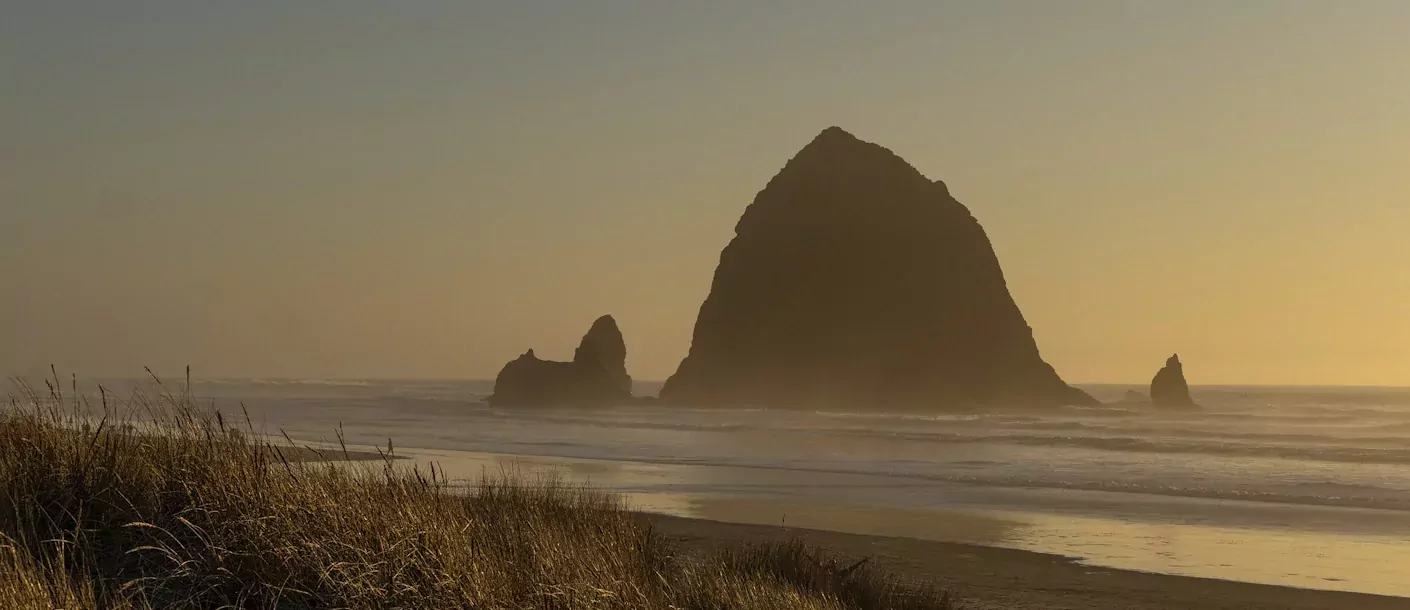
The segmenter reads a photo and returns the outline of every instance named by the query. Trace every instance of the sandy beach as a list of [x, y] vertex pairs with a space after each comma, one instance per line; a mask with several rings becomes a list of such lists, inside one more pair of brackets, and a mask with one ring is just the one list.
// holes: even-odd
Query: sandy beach
[[[1089, 609], [1188, 610], [1410, 610], [1410, 598], [1264, 584], [1101, 567], [1062, 555], [943, 540], [948, 539], [997, 541], [1006, 525], [992, 516], [950, 512], [939, 518], [933, 513], [774, 502], [753, 499], [693, 498], [679, 501], [690, 506], [688, 518], [665, 513], [682, 509], [661, 495], [635, 493], [627, 501], [639, 509], [641, 517], [680, 545], [683, 552], [702, 555], [720, 547], [753, 542], [799, 540], [854, 561], [863, 559], [908, 581], [929, 583], [949, 589], [971, 610]], [[639, 476], [623, 472], [624, 466], [521, 456], [462, 455], [460, 475], [477, 468], [485, 472], [557, 473], [570, 481], [583, 481], [588, 470], [602, 481], [617, 483]], [[354, 457], [377, 455], [366, 450], [349, 453]], [[436, 461], [444, 468], [448, 455], [441, 453]], [[425, 456], [412, 449], [412, 461]]]
[[[370, 458], [394, 441], [396, 458], [457, 485], [474, 486], [483, 475], [551, 473], [561, 481], [618, 494], [633, 508], [649, 514], [696, 548], [739, 537], [755, 538], [805, 530], [819, 545], [886, 564], [911, 578], [933, 578], [980, 607], [1095, 608], [1410, 608], [1410, 493], [1403, 476], [1407, 455], [1386, 432], [1410, 425], [1410, 394], [1405, 391], [1287, 388], [1201, 390], [1203, 412], [1168, 414], [1128, 407], [974, 416], [671, 408], [647, 404], [595, 409], [502, 409], [474, 402], [486, 389], [477, 381], [285, 384], [205, 383], [198, 393], [246, 407], [254, 428], [283, 443], [283, 433], [335, 460], [345, 457], [328, 430], [344, 432], [348, 449]], [[1119, 397], [1122, 386], [1093, 390]]]
[[1410, 609], [1410, 599], [1341, 592], [1311, 590], [1209, 579], [1155, 574], [1087, 566], [1061, 556], [999, 548], [896, 537], [858, 535], [793, 527], [754, 525], [646, 514], [642, 516], [691, 552], [707, 552], [718, 545], [798, 538], [853, 559], [869, 558], [875, 564], [908, 579], [933, 582], [951, 589], [971, 610], [1055, 610], [1059, 609], [1204, 610], [1394, 610]]
[[[1410, 610], [1410, 598], [1331, 590], [1334, 586], [1304, 588], [1102, 567], [1063, 555], [987, 545], [1000, 542], [1008, 525], [1002, 518], [981, 513], [912, 511], [770, 501], [757, 498], [681, 497], [639, 492], [628, 494], [627, 501], [648, 522], [691, 554], [706, 554], [717, 548], [753, 542], [800, 540], [851, 561], [863, 560], [909, 581], [934, 584], [952, 591], [970, 610], [1027, 610], [1031, 609], [1236, 610]], [[408, 458], [413, 461], [430, 460], [468, 480], [475, 472], [555, 473], [569, 483], [594, 479], [610, 488], [641, 483], [644, 473], [631, 471], [631, 465], [538, 457], [436, 452], [412, 449]], [[362, 448], [347, 455], [355, 460], [377, 457], [375, 452]], [[310, 447], [302, 449], [314, 457], [322, 450]], [[679, 469], [670, 469], [672, 479], [681, 475]], [[986, 541], [982, 543], [951, 542], [947, 540]], [[1268, 558], [1271, 571], [1278, 558]], [[1296, 557], [1286, 567], [1295, 570]]]

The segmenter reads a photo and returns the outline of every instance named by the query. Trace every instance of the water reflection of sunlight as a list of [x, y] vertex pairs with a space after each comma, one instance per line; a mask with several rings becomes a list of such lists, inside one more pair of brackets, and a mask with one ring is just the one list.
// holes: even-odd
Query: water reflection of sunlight
[[1086, 564], [1117, 568], [1319, 589], [1341, 590], [1410, 597], [1410, 558], [1403, 537], [1335, 534], [1284, 529], [1237, 528], [1198, 524], [1147, 523], [1035, 513], [1000, 513], [1023, 523], [1001, 546], [1084, 558]]
[[1148, 522], [1134, 518], [961, 506], [945, 502], [916, 504], [915, 490], [887, 484], [884, 478], [840, 475], [817, 476], [782, 470], [507, 455], [447, 450], [398, 449], [398, 455], [425, 472], [433, 463], [438, 473], [452, 481], [471, 482], [483, 476], [513, 473], [534, 476], [551, 472], [567, 483], [588, 485], [622, 494], [636, 509], [678, 516], [765, 525], [779, 525], [862, 534], [988, 545], [1081, 558], [1084, 563], [1105, 567], [1310, 588], [1410, 596], [1410, 557], [1403, 538], [1364, 532], [1325, 532], [1278, 525], [1238, 527], [1156, 519]]

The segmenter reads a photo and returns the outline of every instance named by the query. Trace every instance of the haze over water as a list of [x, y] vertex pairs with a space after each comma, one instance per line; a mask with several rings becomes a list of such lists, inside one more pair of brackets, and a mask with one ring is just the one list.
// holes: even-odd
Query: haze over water
[[[1307, 587], [1410, 596], [1405, 574], [1410, 568], [1410, 437], [1410, 388], [1196, 387], [1204, 411], [1173, 413], [1118, 402], [1129, 386], [1085, 386], [1107, 406], [967, 415], [634, 405], [610, 408], [493, 408], [481, 402], [493, 384], [474, 381], [229, 380], [197, 382], [192, 392], [230, 413], [244, 405], [258, 429], [311, 441], [330, 440], [340, 425], [350, 443], [383, 446], [391, 439], [398, 454], [436, 465], [464, 482], [509, 466], [531, 472], [546, 469], [627, 494], [637, 506], [669, 514], [993, 545], [1063, 554], [1112, 567]], [[638, 383], [637, 393], [652, 393], [657, 384]], [[122, 393], [127, 381], [106, 384]]]

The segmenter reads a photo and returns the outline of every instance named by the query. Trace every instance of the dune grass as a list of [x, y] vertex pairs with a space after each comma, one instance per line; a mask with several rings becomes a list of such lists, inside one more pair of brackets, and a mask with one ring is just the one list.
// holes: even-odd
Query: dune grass
[[41, 393], [22, 387], [0, 411], [0, 608], [92, 610], [203, 609], [621, 609], [938, 610], [952, 607], [944, 592], [903, 584], [861, 562], [845, 562], [797, 543], [740, 547], [700, 557], [682, 553], [613, 496], [562, 484], [552, 478], [486, 477], [477, 485], [452, 487], [436, 472], [420, 471], [392, 460], [311, 462], [288, 459], [294, 443], [272, 443], [192, 400], [188, 393], [157, 390], [115, 400], [105, 394], [93, 404], [61, 391], [56, 379]]

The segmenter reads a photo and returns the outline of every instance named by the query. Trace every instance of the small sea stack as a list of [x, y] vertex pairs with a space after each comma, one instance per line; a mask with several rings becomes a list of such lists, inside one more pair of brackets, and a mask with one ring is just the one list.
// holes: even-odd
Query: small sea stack
[[1159, 370], [1151, 382], [1150, 393], [1151, 402], [1154, 406], [1164, 408], [1192, 408], [1198, 406], [1190, 396], [1188, 385], [1183, 373], [1183, 366], [1177, 354], [1170, 356], [1163, 368]]
[[631, 400], [631, 380], [625, 369], [626, 346], [613, 316], [604, 315], [594, 322], [575, 351], [573, 360], [568, 362], [540, 360], [532, 349], [505, 365], [497, 376], [493, 394], [487, 401], [495, 405], [559, 405], [607, 403]]

